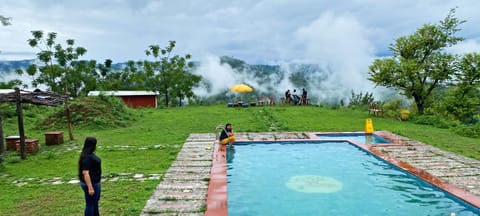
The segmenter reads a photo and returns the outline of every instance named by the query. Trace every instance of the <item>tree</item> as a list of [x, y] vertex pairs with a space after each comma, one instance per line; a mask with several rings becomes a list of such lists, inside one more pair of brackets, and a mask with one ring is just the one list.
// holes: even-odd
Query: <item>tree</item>
[[81, 76], [79, 79], [83, 81], [79, 87], [78, 85], [75, 89], [78, 91], [79, 95], [87, 95], [89, 91], [96, 90], [104, 90], [110, 80], [107, 79], [111, 73], [112, 60], [106, 59], [104, 63], [98, 63], [94, 60], [86, 61], [80, 61], [78, 67]]
[[190, 73], [187, 71], [180, 71], [175, 74], [175, 80], [177, 81], [174, 85], [172, 89], [172, 97], [176, 97], [177, 98], [176, 102], [178, 102], [178, 106], [182, 106], [182, 100], [186, 98], [192, 98], [195, 96], [193, 92], [193, 87], [197, 86], [200, 81], [201, 81], [201, 77]]
[[14, 79], [12, 80], [11, 80], [7, 82], [0, 82], [0, 89], [15, 89], [13, 88], [18, 87], [22, 85], [22, 81], [18, 79]]
[[189, 54], [182, 56], [177, 55], [171, 56], [176, 42], [174, 41], [169, 41], [169, 45], [166, 47], [161, 49], [159, 45], [151, 45], [145, 52], [147, 56], [153, 56], [154, 61], [145, 60], [143, 63], [146, 81], [146, 86], [155, 92], [159, 92], [163, 98], [166, 106], [168, 107], [171, 103], [172, 98], [179, 97], [179, 102], [185, 97], [189, 98], [193, 97], [192, 87], [199, 83], [201, 78], [190, 73], [189, 69], [194, 65], [188, 61], [191, 57]]
[[72, 130], [69, 105], [68, 101], [69, 96], [75, 96], [77, 92], [75, 88], [82, 86], [83, 75], [82, 77], [81, 74], [82, 70], [78, 69], [86, 65], [78, 61], [79, 57], [85, 54], [88, 51], [82, 47], [74, 47], [75, 43], [73, 39], [67, 39], [65, 49], [61, 44], [56, 42], [57, 33], [51, 31], [45, 38], [42, 31], [31, 31], [33, 38], [28, 40], [29, 45], [34, 48], [38, 48], [40, 51], [37, 55], [38, 59], [45, 65], [39, 66], [33, 64], [25, 71], [30, 75], [34, 77], [38, 71], [39, 76], [32, 82], [34, 86], [41, 84], [46, 84], [53, 92], [63, 92], [63, 94], [67, 96], [65, 102], [65, 113], [67, 121], [67, 127], [69, 131], [69, 136], [70, 140], [74, 140]]
[[462, 97], [469, 92], [474, 90], [478, 90], [480, 83], [480, 53], [468, 53], [461, 58], [459, 62], [459, 69], [455, 75], [457, 86], [462, 90]]
[[480, 54], [476, 53], [468, 53], [461, 58], [458, 63], [458, 69], [455, 74], [455, 78], [453, 82], [454, 87], [447, 91], [447, 95], [442, 102], [447, 112], [453, 115], [458, 119], [465, 123], [471, 123], [472, 117], [480, 112], [480, 92], [479, 88], [480, 82]]
[[444, 48], [454, 45], [464, 38], [455, 36], [455, 33], [461, 30], [457, 27], [466, 21], [457, 19], [454, 15], [456, 10], [452, 8], [446, 18], [437, 25], [431, 24], [426, 24], [414, 33], [408, 36], [403, 36], [397, 39], [395, 44], [389, 47], [393, 52], [393, 56], [389, 58], [376, 59], [369, 68], [370, 80], [377, 85], [394, 88], [400, 91], [409, 98], [413, 98], [415, 102], [419, 114], [423, 114], [425, 107], [429, 105], [432, 93], [435, 88], [444, 83], [451, 78], [455, 71], [455, 57], [443, 51]]

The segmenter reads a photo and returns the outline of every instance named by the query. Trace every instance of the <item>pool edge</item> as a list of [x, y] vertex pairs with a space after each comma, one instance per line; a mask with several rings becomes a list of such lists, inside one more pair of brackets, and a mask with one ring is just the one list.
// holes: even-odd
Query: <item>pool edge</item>
[[226, 145], [221, 145], [216, 141], [214, 145], [212, 161], [212, 165], [210, 177], [210, 181], [208, 186], [207, 197], [207, 207], [205, 212], [205, 216], [228, 216], [227, 193], [227, 185], [226, 162]]

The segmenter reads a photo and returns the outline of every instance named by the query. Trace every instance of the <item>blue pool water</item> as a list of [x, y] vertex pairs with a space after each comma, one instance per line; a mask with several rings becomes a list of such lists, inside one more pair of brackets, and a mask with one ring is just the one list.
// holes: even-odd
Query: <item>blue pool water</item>
[[480, 210], [404, 171], [348, 143], [349, 142], [307, 142], [249, 143], [240, 143], [227, 151], [227, 170], [228, 212], [229, 216], [248, 215], [366, 215], [372, 216], [379, 215], [438, 215], [447, 216], [454, 212], [459, 216], [480, 215]]
[[364, 144], [391, 144], [391, 142], [390, 141], [383, 138], [374, 134], [354, 133], [345, 133], [341, 134], [316, 134], [318, 138], [325, 139], [333, 139], [350, 140], [354, 140]]

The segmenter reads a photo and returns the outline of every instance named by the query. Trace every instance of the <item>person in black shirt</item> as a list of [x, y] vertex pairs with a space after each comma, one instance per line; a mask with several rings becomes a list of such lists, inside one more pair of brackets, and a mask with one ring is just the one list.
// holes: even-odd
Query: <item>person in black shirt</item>
[[225, 127], [222, 131], [220, 135], [219, 140], [222, 145], [226, 145], [227, 144], [231, 145], [234, 143], [235, 139], [233, 132], [233, 129], [231, 124], [229, 123], [227, 123]]
[[301, 104], [306, 105], [307, 103], [307, 92], [303, 87], [302, 89]]
[[285, 101], [288, 105], [289, 104], [293, 101], [292, 100], [291, 94], [289, 88], [285, 93]]
[[84, 192], [86, 205], [84, 211], [84, 216], [99, 216], [99, 210], [98, 205], [100, 197], [101, 189], [101, 176], [102, 172], [101, 167], [101, 159], [94, 154], [96, 147], [97, 142], [96, 138], [90, 137], [86, 137], [84, 144], [79, 160], [78, 164], [79, 164], [78, 174], [80, 181], [81, 186]]

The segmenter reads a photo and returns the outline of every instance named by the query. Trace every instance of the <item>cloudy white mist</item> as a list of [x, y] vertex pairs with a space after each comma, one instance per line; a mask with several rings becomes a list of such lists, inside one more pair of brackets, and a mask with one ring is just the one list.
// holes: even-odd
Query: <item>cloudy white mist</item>
[[[256, 89], [266, 92], [269, 87], [273, 87], [275, 96], [278, 100], [287, 89], [293, 90], [295, 88], [288, 78], [291, 74], [292, 64], [313, 64], [318, 65], [318, 71], [313, 71], [307, 75], [309, 79], [309, 95], [319, 99], [318, 103], [338, 103], [341, 99], [348, 100], [352, 92], [373, 92], [373, 84], [367, 80], [368, 67], [374, 58], [374, 49], [368, 38], [368, 29], [351, 16], [337, 16], [332, 13], [328, 12], [309, 23], [298, 27], [296, 31], [291, 33], [292, 41], [288, 46], [298, 55], [297, 60], [283, 61], [277, 61], [272, 63], [280, 66], [286, 76], [280, 81], [277, 76], [271, 78], [281, 84], [260, 85], [259, 80], [254, 77], [249, 77], [243, 72], [236, 72], [226, 64], [220, 64], [219, 58], [211, 56], [202, 61], [201, 67], [195, 72], [212, 83], [212, 92], [207, 92], [203, 89], [197, 89], [196, 93], [202, 96], [206, 96], [224, 91], [234, 84], [246, 82]], [[303, 87], [298, 87], [297, 92]]]
[[368, 29], [351, 16], [335, 16], [335, 14], [329, 12], [322, 15], [317, 19], [305, 26], [298, 29], [296, 36], [305, 48], [304, 58], [315, 60], [320, 64], [327, 64], [333, 72], [325, 82], [320, 83], [321, 86], [311, 90], [321, 98], [325, 100], [340, 99], [345, 99], [349, 97], [352, 90], [356, 92], [363, 91], [372, 91], [372, 83], [367, 80], [368, 67], [374, 57], [374, 49], [368, 38]]

